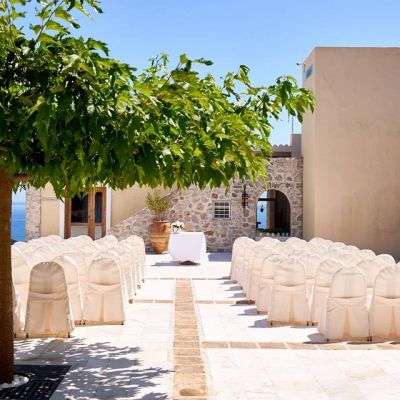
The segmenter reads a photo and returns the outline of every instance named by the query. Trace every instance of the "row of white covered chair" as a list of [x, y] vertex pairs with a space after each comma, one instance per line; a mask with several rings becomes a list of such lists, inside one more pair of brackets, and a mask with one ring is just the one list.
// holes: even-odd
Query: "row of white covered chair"
[[[391, 256], [387, 255], [376, 256], [372, 251], [364, 251], [357, 248], [315, 238], [309, 242], [294, 237], [283, 243], [271, 238], [264, 238], [259, 243], [247, 238], [239, 238], [234, 243], [232, 255], [231, 278], [240, 284], [249, 301], [254, 301], [260, 313], [268, 313], [268, 319], [272, 324], [276, 321], [290, 323], [311, 323], [319, 325], [319, 329], [329, 340], [341, 336], [364, 337], [400, 336], [400, 315], [397, 310], [400, 300], [400, 287], [396, 286], [400, 279], [400, 268]], [[386, 311], [392, 316], [387, 325], [377, 321], [383, 321]], [[385, 298], [387, 306], [384, 312], [381, 304]], [[356, 304], [363, 303], [362, 307], [357, 309]], [[332, 318], [341, 320], [336, 322], [331, 322]], [[332, 311], [334, 303], [337, 310]], [[364, 322], [359, 324], [358, 317]], [[337, 311], [342, 304], [342, 311]]]
[[[89, 323], [123, 323], [125, 319], [125, 307], [127, 300], [132, 301], [136, 291], [145, 280], [145, 251], [143, 239], [133, 235], [122, 241], [118, 241], [114, 236], [108, 235], [95, 241], [85, 235], [65, 240], [48, 237], [33, 240], [26, 243], [14, 243], [17, 250], [12, 253], [12, 269], [14, 293], [14, 329], [16, 334], [25, 333], [30, 336], [45, 335], [58, 335], [67, 326], [70, 330], [74, 324]], [[52, 306], [55, 298], [59, 299], [63, 312], [57, 311], [57, 306]], [[64, 304], [65, 294], [67, 299], [68, 307]], [[65, 282], [64, 287], [60, 282]]]

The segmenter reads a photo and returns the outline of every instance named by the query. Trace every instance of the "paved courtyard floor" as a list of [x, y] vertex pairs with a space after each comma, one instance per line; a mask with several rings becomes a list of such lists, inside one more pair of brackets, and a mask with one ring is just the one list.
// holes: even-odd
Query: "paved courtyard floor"
[[230, 254], [209, 254], [209, 260], [200, 266], [180, 266], [173, 263], [168, 255], [148, 255], [147, 281], [133, 303], [128, 305], [126, 325], [77, 327], [71, 339], [33, 339], [16, 341], [16, 363], [21, 364], [68, 364], [72, 367], [51, 399], [132, 399], [157, 400], [172, 399], [219, 400], [318, 399], [357, 400], [372, 399], [387, 400], [400, 398], [400, 343], [325, 343], [314, 327], [282, 326], [268, 326], [266, 316], [257, 314], [254, 305], [247, 304], [239, 286], [229, 280]]

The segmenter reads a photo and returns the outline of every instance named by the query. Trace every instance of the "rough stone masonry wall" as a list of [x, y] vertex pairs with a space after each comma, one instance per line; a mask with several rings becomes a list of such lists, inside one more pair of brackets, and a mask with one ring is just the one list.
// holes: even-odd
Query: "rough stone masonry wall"
[[[249, 205], [244, 211], [241, 204], [241, 199], [243, 188], [242, 184], [232, 185], [227, 192], [225, 187], [201, 190], [195, 186], [185, 190], [175, 191], [168, 195], [171, 201], [172, 207], [166, 214], [166, 219], [172, 222], [178, 220], [182, 221], [194, 231], [203, 231], [206, 235], [208, 251], [231, 251], [234, 240], [241, 236], [255, 237], [256, 229], [256, 207], [259, 195], [267, 189], [264, 183], [261, 179], [255, 185], [247, 184], [247, 191], [249, 198]], [[268, 188], [279, 190], [285, 194], [289, 200], [291, 207], [291, 235], [301, 237], [303, 226], [302, 212], [303, 192], [303, 164], [301, 158], [274, 158], [268, 168], [269, 177]], [[146, 208], [111, 228], [109, 232], [121, 239], [133, 234], [137, 234], [145, 239], [146, 247], [150, 248], [149, 233], [154, 215]], [[231, 218], [227, 220], [213, 220], [213, 201], [230, 201], [231, 207]]]
[[41, 209], [41, 190], [28, 187], [26, 191], [26, 240], [28, 240], [40, 237]]

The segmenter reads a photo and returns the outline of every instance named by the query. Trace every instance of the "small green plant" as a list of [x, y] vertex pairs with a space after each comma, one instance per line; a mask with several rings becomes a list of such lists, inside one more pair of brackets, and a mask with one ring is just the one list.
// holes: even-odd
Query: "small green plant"
[[146, 196], [146, 205], [154, 214], [156, 220], [161, 221], [163, 220], [163, 215], [167, 209], [171, 207], [171, 203], [169, 199], [165, 197], [160, 194], [159, 190], [156, 190], [152, 193], [149, 192]]

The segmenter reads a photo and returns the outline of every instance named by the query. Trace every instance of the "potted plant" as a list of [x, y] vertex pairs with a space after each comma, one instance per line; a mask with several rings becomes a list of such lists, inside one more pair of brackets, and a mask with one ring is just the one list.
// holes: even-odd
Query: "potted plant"
[[169, 241], [170, 231], [171, 233], [170, 223], [162, 218], [166, 210], [171, 207], [170, 200], [166, 197], [162, 196], [158, 190], [156, 190], [152, 193], [149, 192], [146, 196], [146, 205], [150, 211], [152, 211], [154, 215], [154, 219], [151, 227], [150, 236], [150, 241], [152, 245], [155, 252], [160, 254], [167, 250]]

